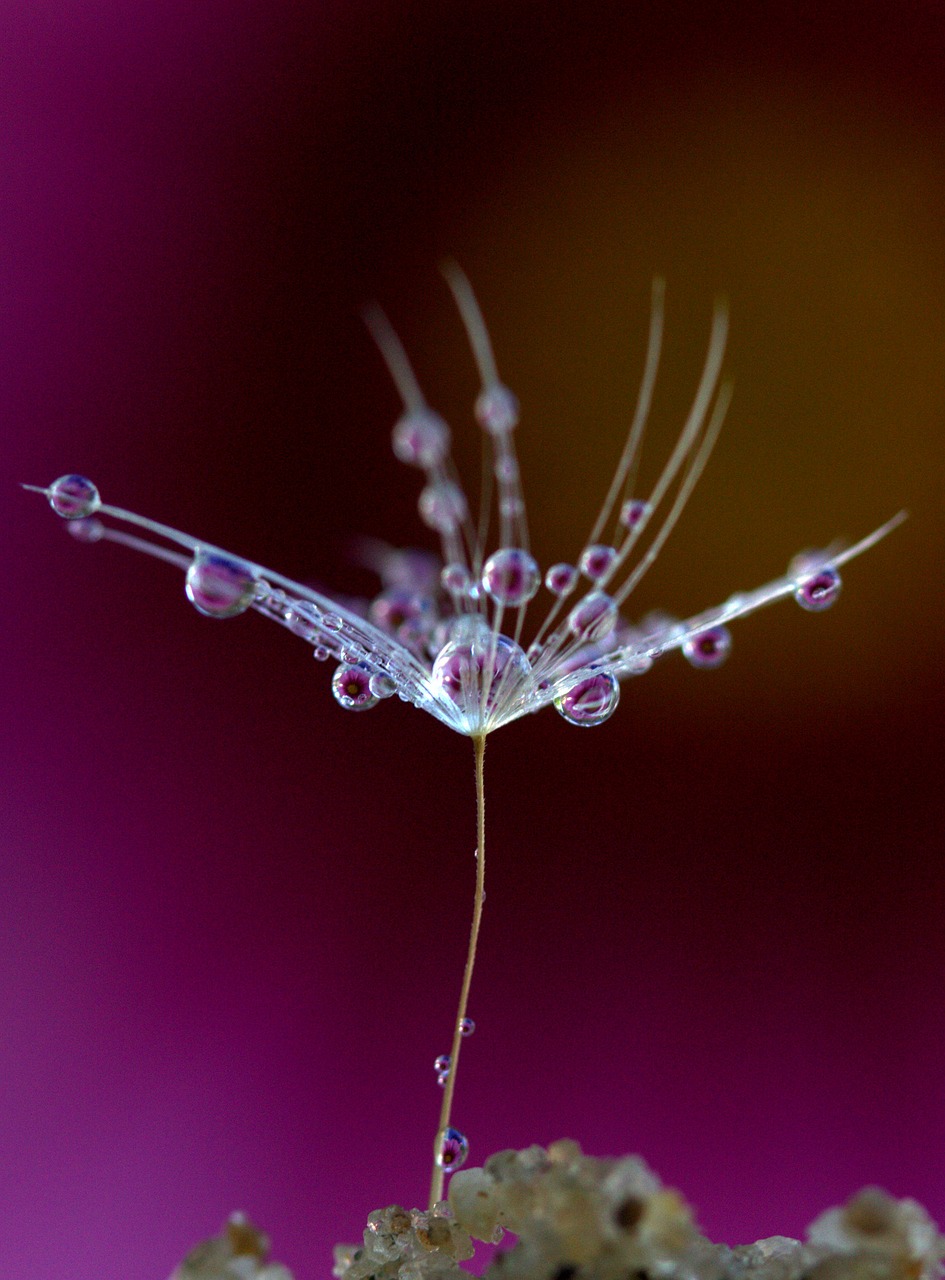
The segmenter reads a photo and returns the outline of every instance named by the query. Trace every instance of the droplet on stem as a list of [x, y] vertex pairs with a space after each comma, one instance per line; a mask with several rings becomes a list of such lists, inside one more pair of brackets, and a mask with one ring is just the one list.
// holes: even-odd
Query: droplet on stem
[[578, 682], [554, 700], [555, 709], [570, 723], [582, 727], [593, 727], [602, 723], [612, 715], [618, 705], [620, 693], [619, 683], [609, 671], [601, 671]]
[[439, 1133], [436, 1161], [439, 1168], [449, 1172], [454, 1171], [463, 1165], [468, 1157], [469, 1147], [467, 1138], [458, 1130], [452, 1127], [448, 1127]]
[[201, 614], [215, 618], [231, 618], [244, 613], [256, 599], [256, 578], [247, 566], [222, 554], [198, 551], [186, 574], [185, 589], [188, 599]]
[[71, 474], [60, 477], [49, 486], [47, 496], [52, 509], [60, 516], [68, 520], [80, 519], [93, 515], [101, 505], [100, 495], [95, 485], [88, 479], [79, 475]]

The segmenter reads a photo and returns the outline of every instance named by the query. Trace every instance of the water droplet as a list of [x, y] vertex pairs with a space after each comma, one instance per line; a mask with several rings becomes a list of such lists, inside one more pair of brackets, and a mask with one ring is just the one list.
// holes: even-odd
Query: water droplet
[[342, 617], [334, 613], [327, 613], [323, 615], [321, 622], [324, 629], [331, 631], [340, 631], [344, 625], [344, 621]]
[[721, 665], [728, 656], [731, 646], [731, 633], [725, 626], [716, 626], [691, 637], [684, 643], [682, 650], [685, 657], [697, 669], [713, 669]]
[[427, 407], [412, 410], [399, 419], [393, 430], [392, 437], [393, 450], [397, 458], [406, 464], [426, 469], [436, 466], [446, 457], [449, 449], [450, 434], [448, 426], [440, 416]]
[[378, 699], [371, 689], [371, 672], [365, 665], [353, 663], [339, 665], [332, 678], [332, 692], [339, 704], [347, 710], [359, 711], [371, 708], [377, 704]]
[[596, 582], [604, 578], [613, 566], [618, 554], [615, 548], [609, 545], [595, 544], [586, 548], [580, 559], [580, 568], [582, 573], [592, 581]]
[[794, 598], [799, 605], [806, 610], [815, 612], [825, 610], [834, 604], [839, 595], [842, 584], [839, 573], [831, 566], [825, 566], [817, 572], [798, 581], [794, 593]]
[[70, 519], [66, 527], [71, 535], [78, 541], [84, 543], [93, 543], [101, 540], [105, 532], [105, 527], [101, 521], [96, 518], [83, 517]]
[[60, 516], [68, 520], [85, 518], [94, 514], [101, 505], [100, 495], [95, 485], [85, 477], [73, 474], [60, 477], [49, 486], [47, 493], [48, 500], [53, 510]]
[[516, 496], [503, 496], [499, 504], [500, 514], [507, 519], [513, 519], [524, 514], [524, 503], [520, 497]]
[[578, 682], [554, 700], [555, 708], [569, 723], [584, 727], [593, 727], [606, 721], [614, 712], [619, 702], [620, 688], [618, 681], [609, 671], [602, 671]]
[[185, 589], [188, 599], [201, 614], [215, 618], [231, 618], [244, 613], [256, 599], [256, 579], [248, 566], [221, 554], [198, 551], [186, 574]]
[[471, 1036], [475, 1032], [476, 1026], [475, 1021], [469, 1017], [465, 1017], [460, 1020], [459, 1026], [460, 1034], [465, 1037]]
[[553, 594], [557, 596], [565, 596], [573, 589], [578, 577], [578, 571], [575, 566], [567, 563], [557, 563], [549, 568], [545, 576], [545, 586]]
[[370, 688], [373, 695], [378, 699], [385, 699], [391, 697], [397, 690], [397, 686], [395, 680], [389, 675], [383, 672], [375, 672], [370, 678]]
[[437, 1074], [441, 1074], [449, 1071], [451, 1064], [451, 1059], [449, 1055], [440, 1055], [435, 1060], [434, 1065], [434, 1069]]
[[493, 435], [503, 435], [513, 430], [519, 420], [519, 407], [517, 399], [507, 387], [497, 382], [483, 389], [475, 402], [474, 413], [477, 421], [482, 428]]
[[437, 1083], [441, 1088], [445, 1088], [449, 1078], [449, 1070], [438, 1074], [436, 1078], [437, 1079]]
[[463, 1165], [468, 1157], [469, 1147], [467, 1138], [457, 1129], [450, 1127], [441, 1131], [438, 1137], [438, 1148], [436, 1158], [436, 1163], [440, 1168], [450, 1172], [454, 1171]]
[[393, 635], [397, 635], [405, 625], [415, 622], [423, 616], [431, 613], [431, 603], [429, 599], [406, 589], [394, 587], [381, 592], [369, 605], [369, 617], [377, 626]]
[[632, 499], [627, 501], [622, 505], [619, 517], [620, 524], [631, 530], [639, 526], [651, 511], [651, 505], [647, 502], [640, 499]]
[[467, 513], [467, 505], [465, 496], [459, 486], [452, 482], [444, 480], [428, 485], [422, 492], [419, 499], [419, 509], [421, 517], [428, 526], [441, 533], [451, 534], [465, 518]]
[[482, 585], [496, 603], [515, 607], [527, 603], [537, 593], [541, 580], [539, 565], [528, 552], [518, 548], [501, 548], [488, 558], [483, 568]]
[[573, 635], [588, 642], [597, 642], [605, 640], [615, 629], [618, 616], [618, 609], [615, 601], [604, 592], [594, 591], [585, 596], [572, 610], [568, 617], [568, 627]]
[[465, 565], [458, 563], [452, 563], [445, 566], [441, 572], [440, 579], [443, 589], [451, 594], [458, 595], [466, 595], [471, 585], [471, 576]]
[[523, 650], [509, 638], [484, 629], [484, 620], [471, 618], [464, 621], [478, 623], [478, 630], [468, 639], [448, 642], [439, 652], [433, 666], [431, 678], [434, 688], [446, 695], [465, 715], [470, 732], [480, 728], [499, 701], [513, 700], [521, 695], [523, 685], [530, 679], [531, 669]]
[[330, 652], [327, 648], [320, 644], [317, 644], [313, 649], [313, 657], [318, 661], [326, 661], [330, 656]]

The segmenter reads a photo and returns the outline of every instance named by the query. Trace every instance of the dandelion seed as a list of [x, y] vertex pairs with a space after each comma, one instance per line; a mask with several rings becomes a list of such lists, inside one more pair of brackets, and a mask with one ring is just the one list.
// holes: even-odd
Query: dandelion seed
[[[330, 688], [341, 707], [360, 712], [396, 694], [475, 743], [477, 798], [477, 877], [469, 947], [447, 1071], [438, 1073], [445, 1092], [434, 1147], [430, 1208], [442, 1199], [443, 1174], [466, 1160], [468, 1141], [450, 1122], [461, 1040], [473, 1029], [466, 1011], [484, 897], [483, 747], [489, 733], [552, 705], [569, 724], [599, 726], [618, 709], [621, 681], [647, 671], [658, 657], [678, 648], [696, 668], [716, 668], [729, 654], [729, 623], [788, 595], [815, 613], [832, 605], [840, 592], [839, 567], [877, 543], [905, 518], [901, 513], [851, 547], [836, 546], [797, 557], [784, 575], [683, 622], [653, 613], [634, 626], [621, 613], [625, 603], [661, 550], [707, 462], [728, 407], [732, 388], [720, 379], [728, 325], [725, 305], [715, 307], [705, 361], [687, 419], [652, 491], [644, 499], [631, 496], [662, 345], [664, 287], [655, 282], [642, 381], [627, 440], [601, 511], [574, 564], [560, 561], [543, 573], [529, 546], [525, 506], [514, 442], [520, 408], [499, 378], [489, 338], [469, 282], [454, 264], [445, 271], [470, 341], [482, 385], [473, 411], [488, 445], [491, 465], [476, 523], [452, 459], [449, 427], [427, 403], [400, 341], [380, 308], [370, 307], [364, 314], [400, 394], [404, 409], [393, 430], [393, 450], [400, 460], [424, 474], [418, 505], [421, 519], [440, 536], [440, 562], [432, 572], [429, 560], [369, 544], [364, 555], [381, 576], [382, 590], [362, 615], [349, 606], [269, 569], [131, 511], [103, 503], [93, 482], [72, 474], [39, 489], [81, 542], [111, 541], [151, 555], [183, 569], [187, 597], [202, 615], [227, 619], [253, 610], [303, 638], [319, 661], [336, 660]], [[543, 583], [553, 600], [525, 650], [526, 616]], [[497, 546], [485, 545], [493, 523], [497, 528]], [[610, 542], [600, 540], [608, 523], [616, 530]]]

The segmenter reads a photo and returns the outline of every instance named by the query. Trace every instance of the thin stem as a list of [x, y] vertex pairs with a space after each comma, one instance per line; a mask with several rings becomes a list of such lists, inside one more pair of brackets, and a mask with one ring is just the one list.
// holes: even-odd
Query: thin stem
[[484, 800], [483, 767], [486, 740], [484, 736], [474, 737], [477, 808], [476, 887], [467, 956], [453, 1032], [449, 1071], [445, 1084], [437, 1131], [434, 1141], [434, 1153], [429, 1202], [430, 1208], [443, 1198], [444, 1171], [437, 1162], [443, 1133], [449, 1126], [462, 1040], [462, 1025], [466, 1015], [484, 900]]

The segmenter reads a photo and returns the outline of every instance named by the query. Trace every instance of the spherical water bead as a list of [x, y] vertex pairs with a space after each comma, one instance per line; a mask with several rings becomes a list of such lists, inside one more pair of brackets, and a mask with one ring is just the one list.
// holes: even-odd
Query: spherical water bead
[[839, 573], [831, 566], [825, 566], [814, 574], [798, 581], [794, 593], [794, 598], [799, 605], [806, 610], [815, 612], [824, 610], [832, 606], [838, 598], [842, 584]]
[[580, 568], [582, 573], [592, 581], [596, 582], [604, 578], [613, 566], [617, 558], [617, 550], [610, 545], [596, 544], [586, 548], [580, 559]]
[[329, 650], [324, 645], [316, 644], [313, 649], [313, 657], [318, 661], [326, 661], [331, 656]]
[[713, 669], [719, 667], [728, 656], [731, 646], [731, 634], [727, 627], [716, 626], [689, 638], [683, 645], [683, 654], [692, 665], [699, 669]]
[[451, 1172], [461, 1167], [465, 1162], [469, 1153], [469, 1146], [467, 1138], [457, 1129], [450, 1127], [441, 1131], [438, 1137], [438, 1147], [436, 1157], [436, 1163], [441, 1169]]
[[547, 589], [553, 594], [560, 597], [567, 595], [573, 588], [578, 578], [578, 571], [575, 566], [565, 563], [557, 563], [549, 568], [545, 576], [544, 582]]
[[428, 526], [441, 533], [449, 534], [455, 531], [465, 518], [467, 513], [467, 505], [465, 496], [460, 488], [451, 481], [438, 481], [424, 488], [419, 499], [419, 509], [421, 517]]
[[369, 616], [371, 621], [390, 634], [396, 635], [405, 624], [413, 622], [431, 610], [431, 603], [428, 599], [406, 589], [394, 587], [382, 592], [369, 605]]
[[574, 685], [554, 700], [555, 708], [569, 723], [583, 727], [594, 727], [606, 721], [614, 712], [619, 702], [620, 688], [618, 681], [609, 671], [601, 671], [590, 676]]
[[574, 607], [568, 617], [568, 628], [574, 636], [589, 642], [603, 641], [614, 631], [618, 618], [618, 608], [616, 602], [604, 592], [595, 591], [590, 593]]
[[84, 543], [93, 543], [101, 540], [105, 532], [105, 527], [101, 521], [96, 518], [81, 517], [70, 520], [66, 527], [71, 535], [78, 541]]
[[527, 551], [517, 548], [502, 548], [488, 558], [483, 569], [482, 581], [484, 588], [496, 603], [516, 607], [527, 603], [537, 593], [541, 580], [540, 570], [536, 561]]
[[465, 1037], [469, 1037], [475, 1032], [476, 1026], [475, 1021], [468, 1017], [464, 1017], [460, 1021], [459, 1028], [461, 1036]]
[[472, 584], [471, 576], [469, 571], [464, 564], [452, 563], [443, 567], [440, 576], [440, 581], [444, 590], [453, 595], [467, 595]]
[[479, 629], [468, 638], [450, 641], [441, 649], [433, 665], [431, 680], [434, 689], [448, 697], [466, 717], [470, 729], [481, 727], [482, 716], [494, 710], [498, 700], [517, 696], [530, 677], [531, 669], [523, 650], [509, 638], [501, 635], [493, 636], [491, 631], [482, 629], [483, 620], [478, 619]]
[[404, 463], [421, 468], [428, 469], [443, 461], [449, 450], [450, 435], [448, 426], [439, 415], [424, 407], [407, 412], [395, 425], [392, 435], [393, 450], [397, 458]]
[[492, 435], [503, 435], [513, 430], [517, 424], [519, 417], [519, 407], [517, 399], [509, 389], [500, 383], [494, 383], [482, 390], [475, 403], [474, 412], [477, 421], [482, 428]]
[[256, 578], [246, 565], [221, 554], [198, 551], [186, 574], [185, 589], [188, 599], [201, 614], [215, 618], [231, 618], [244, 613], [256, 599]]
[[72, 474], [60, 477], [50, 485], [47, 491], [48, 500], [53, 510], [60, 516], [68, 520], [85, 518], [94, 514], [101, 505], [100, 495], [95, 485], [85, 477]]
[[339, 704], [347, 710], [359, 711], [371, 708], [377, 704], [378, 698], [371, 689], [371, 670], [362, 664], [342, 664], [336, 670], [332, 679], [332, 692]]
[[440, 1055], [435, 1059], [434, 1066], [435, 1072], [439, 1075], [444, 1073], [448, 1073], [451, 1065], [451, 1059], [449, 1055]]
[[344, 620], [340, 615], [330, 612], [324, 614], [321, 621], [324, 628], [329, 631], [341, 631], [344, 625]]
[[391, 676], [384, 672], [376, 672], [370, 676], [370, 688], [373, 695], [378, 699], [385, 699], [394, 695], [397, 690], [397, 686], [395, 681]]
[[651, 504], [640, 499], [632, 499], [627, 501], [622, 505], [619, 517], [620, 524], [629, 530], [637, 528], [651, 512]]

